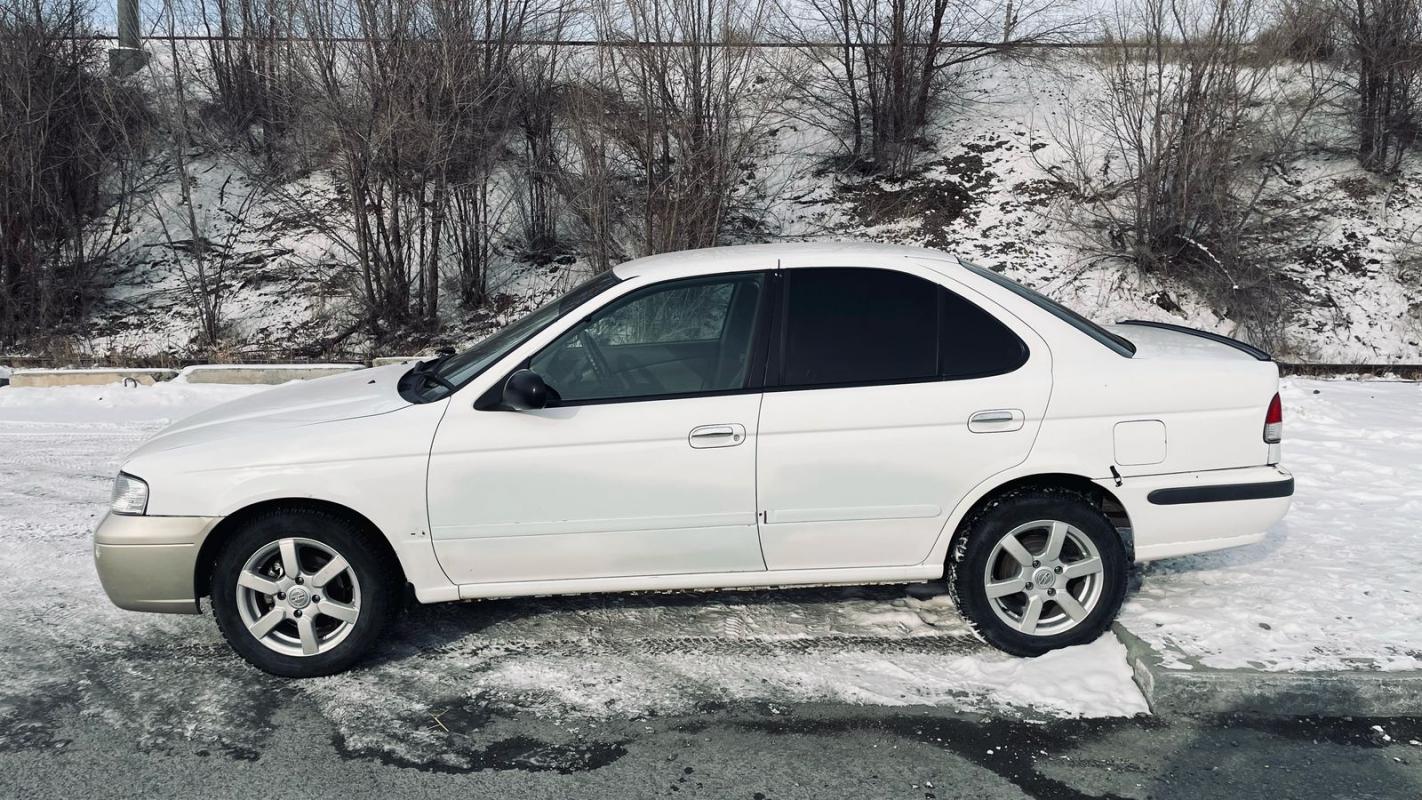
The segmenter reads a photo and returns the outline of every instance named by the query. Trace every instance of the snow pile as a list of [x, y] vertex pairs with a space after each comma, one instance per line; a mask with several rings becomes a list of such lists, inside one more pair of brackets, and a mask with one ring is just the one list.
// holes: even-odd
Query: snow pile
[[[211, 385], [188, 384], [180, 378], [171, 381], [159, 382], [150, 386], [126, 386], [122, 384], [52, 387], [6, 387], [0, 394], [0, 424], [19, 422], [58, 423], [89, 423], [105, 426], [134, 423], [165, 424], [223, 402], [239, 398], [270, 387], [265, 386]], [[144, 428], [125, 428], [125, 436], [141, 440]]]
[[886, 706], [931, 705], [989, 712], [1017, 709], [1035, 714], [1096, 717], [1148, 713], [1145, 702], [1132, 683], [1122, 644], [1108, 636], [1090, 645], [1054, 652], [1035, 659], [1018, 659], [972, 646], [962, 652], [886, 653], [872, 648], [863, 652], [743, 654], [715, 659], [693, 652], [638, 657], [630, 654], [520, 658], [496, 663], [475, 676], [474, 687], [481, 692], [520, 696], [559, 713], [635, 715], [684, 713], [700, 702], [794, 702], [829, 701]]
[[1285, 430], [1283, 464], [1295, 474], [1296, 490], [1292, 511], [1260, 546], [1159, 562], [1146, 568], [1141, 590], [1128, 600], [1120, 618], [1133, 633], [1172, 656], [1170, 666], [1248, 667], [1278, 671], [1422, 669], [1422, 591], [1406, 568], [1421, 544], [1422, 513], [1422, 383], [1284, 380]]

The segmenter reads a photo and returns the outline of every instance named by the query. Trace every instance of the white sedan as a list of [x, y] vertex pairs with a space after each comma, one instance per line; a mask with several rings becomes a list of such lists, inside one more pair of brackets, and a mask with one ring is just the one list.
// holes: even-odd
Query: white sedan
[[420, 602], [564, 593], [931, 581], [945, 577], [958, 607], [984, 640], [1022, 656], [1091, 641], [1107, 629], [1123, 600], [1131, 563], [1258, 542], [1288, 510], [1294, 481], [1279, 465], [1282, 426], [1277, 367], [1266, 354], [1230, 338], [1168, 325], [1132, 321], [1105, 329], [993, 272], [937, 251], [865, 244], [723, 247], [637, 259], [593, 278], [462, 354], [279, 387], [193, 416], [160, 432], [130, 456], [116, 480], [112, 508], [95, 533], [95, 559], [104, 588], [116, 605], [133, 610], [195, 613], [206, 596], [225, 639], [254, 666], [283, 676], [315, 676], [345, 669], [369, 649], [412, 591]]

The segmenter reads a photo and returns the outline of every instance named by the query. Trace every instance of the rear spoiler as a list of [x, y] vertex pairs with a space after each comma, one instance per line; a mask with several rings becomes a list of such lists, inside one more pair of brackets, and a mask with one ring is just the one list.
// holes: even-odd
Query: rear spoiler
[[1272, 356], [1263, 350], [1233, 338], [1210, 332], [1173, 324], [1142, 320], [1124, 320], [1117, 323], [1123, 325], [1133, 325], [1157, 328], [1195, 336], [1228, 346], [1245, 353], [1260, 361], [1273, 361]]

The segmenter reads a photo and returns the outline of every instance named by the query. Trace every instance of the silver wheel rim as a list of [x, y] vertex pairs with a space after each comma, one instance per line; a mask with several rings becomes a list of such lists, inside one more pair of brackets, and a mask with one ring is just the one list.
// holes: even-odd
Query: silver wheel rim
[[252, 555], [243, 566], [237, 580], [236, 599], [239, 615], [249, 634], [266, 647], [281, 654], [295, 656], [313, 656], [333, 650], [349, 635], [359, 617], [361, 605], [359, 581], [346, 559], [328, 545], [308, 538], [291, 537], [269, 542]]
[[989, 604], [998, 618], [1014, 630], [1032, 636], [1050, 636], [1064, 633], [1079, 626], [1098, 605], [1104, 593], [1104, 566], [1098, 549], [1080, 529], [1059, 520], [1038, 520], [1017, 526], [1002, 537], [989, 555], [984, 574], [984, 585]]

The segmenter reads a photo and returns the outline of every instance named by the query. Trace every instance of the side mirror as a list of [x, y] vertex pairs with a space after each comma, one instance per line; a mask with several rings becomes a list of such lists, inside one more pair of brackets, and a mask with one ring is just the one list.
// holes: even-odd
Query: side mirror
[[512, 373], [505, 382], [502, 392], [500, 407], [510, 410], [521, 411], [543, 409], [548, 405], [550, 392], [549, 388], [541, 376], [529, 369], [521, 369]]

